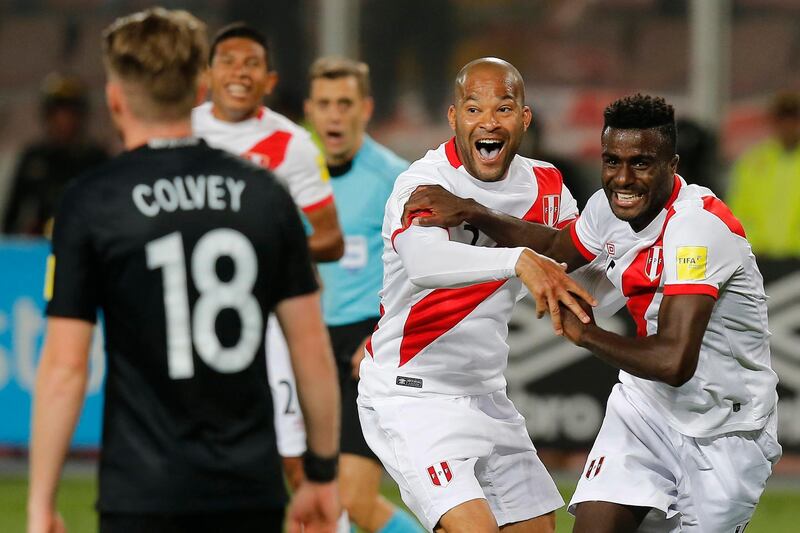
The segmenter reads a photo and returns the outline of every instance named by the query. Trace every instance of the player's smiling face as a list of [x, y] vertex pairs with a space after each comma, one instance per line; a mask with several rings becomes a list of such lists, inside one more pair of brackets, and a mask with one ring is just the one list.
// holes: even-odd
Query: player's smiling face
[[343, 76], [336, 78], [316, 78], [311, 83], [309, 98], [305, 101], [305, 111], [307, 117], [322, 141], [327, 162], [332, 165], [342, 164], [352, 159], [362, 144], [365, 129], [373, 110], [372, 98], [362, 95], [355, 76]]
[[523, 135], [531, 120], [531, 110], [523, 101], [523, 88], [517, 86], [509, 72], [494, 65], [475, 68], [467, 74], [461, 91], [457, 91], [456, 103], [448, 109], [449, 126], [454, 130], [458, 154], [467, 171], [477, 179], [489, 182], [503, 179], [519, 146]]
[[218, 43], [209, 71], [214, 115], [221, 120], [236, 122], [250, 118], [258, 112], [264, 96], [270, 94], [277, 81], [277, 74], [268, 69], [266, 52], [260, 44], [250, 39], [239, 37], [232, 37]]
[[602, 136], [602, 185], [612, 210], [617, 218], [629, 222], [635, 232], [644, 229], [658, 214], [670, 198], [674, 184], [674, 176], [677, 166], [678, 156], [672, 153], [668, 140], [656, 128], [644, 129], [628, 129], [606, 128]]

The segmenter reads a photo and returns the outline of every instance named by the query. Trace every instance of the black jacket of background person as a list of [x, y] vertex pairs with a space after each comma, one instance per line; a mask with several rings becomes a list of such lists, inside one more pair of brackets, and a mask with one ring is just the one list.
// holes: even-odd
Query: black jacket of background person
[[124, 153], [69, 186], [55, 221], [53, 244], [55, 264], [53, 293], [47, 315], [94, 321], [99, 307], [104, 319], [107, 362], [98, 509], [102, 512], [151, 513], [181, 513], [285, 506], [286, 496], [274, 431], [272, 402], [266, 375], [263, 341], [268, 314], [280, 300], [316, 291], [303, 227], [290, 196], [272, 175], [228, 153], [208, 147], [203, 141], [185, 140], [160, 147], [149, 145]]
[[3, 222], [2, 232], [8, 234], [42, 235], [47, 232], [47, 223], [54, 215], [64, 190], [70, 181], [109, 159], [104, 147], [89, 142], [65, 146], [45, 141], [31, 145], [24, 150], [17, 165], [9, 190]]

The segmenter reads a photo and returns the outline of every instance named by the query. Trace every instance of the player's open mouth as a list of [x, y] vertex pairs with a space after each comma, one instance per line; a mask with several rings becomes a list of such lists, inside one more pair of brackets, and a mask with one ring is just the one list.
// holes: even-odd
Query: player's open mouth
[[614, 194], [616, 204], [621, 207], [630, 207], [636, 204], [644, 198], [644, 193], [630, 193], [615, 191]]
[[236, 83], [232, 83], [225, 86], [226, 91], [232, 96], [238, 98], [242, 97], [246, 97], [249, 93], [250, 89], [244, 85]]
[[504, 141], [500, 139], [480, 139], [475, 142], [475, 147], [478, 155], [481, 160], [488, 163], [496, 161], [499, 157], [504, 146]]

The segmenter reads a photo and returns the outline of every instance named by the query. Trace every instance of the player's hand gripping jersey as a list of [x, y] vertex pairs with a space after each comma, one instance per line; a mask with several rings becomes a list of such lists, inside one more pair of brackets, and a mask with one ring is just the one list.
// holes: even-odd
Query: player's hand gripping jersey
[[195, 135], [204, 139], [211, 146], [238, 154], [271, 171], [284, 183], [298, 207], [307, 213], [334, 200], [324, 159], [312, 141], [308, 132], [285, 117], [265, 107], [261, 108], [256, 117], [240, 122], [225, 122], [214, 117], [211, 102], [207, 102], [192, 110], [192, 125]]
[[743, 228], [724, 203], [707, 188], [688, 184], [676, 175], [673, 193], [664, 209], [646, 228], [637, 233], [613, 214], [603, 191], [597, 192], [589, 201], [584, 212], [571, 229], [574, 243], [588, 260], [605, 260], [607, 277], [627, 297], [627, 306], [636, 323], [638, 336], [652, 335], [657, 332], [659, 307], [665, 295], [704, 294], [717, 299], [703, 339], [696, 371], [691, 380], [677, 388], [660, 382], [641, 379], [621, 370], [620, 378], [631, 396], [662, 415], [671, 426], [683, 435], [705, 437], [733, 431], [761, 429], [775, 406], [777, 377], [770, 367], [766, 300], [762, 279]]
[[384, 244], [384, 284], [381, 297], [383, 315], [367, 349], [368, 355], [362, 363], [360, 393], [364, 398], [403, 395], [417, 396], [435, 394], [465, 395], [484, 394], [504, 388], [508, 348], [506, 343], [508, 319], [515, 303], [524, 294], [522, 284], [515, 276], [515, 265], [524, 248], [496, 248], [494, 241], [470, 225], [447, 229], [417, 226], [401, 219], [405, 202], [417, 186], [436, 184], [463, 198], [473, 198], [481, 204], [508, 214], [554, 227], [562, 227], [577, 215], [576, 202], [564, 185], [560, 172], [551, 164], [515, 156], [505, 178], [496, 182], [483, 182], [469, 175], [456, 156], [455, 140], [451, 139], [416, 162], [398, 178], [386, 207], [382, 233]]

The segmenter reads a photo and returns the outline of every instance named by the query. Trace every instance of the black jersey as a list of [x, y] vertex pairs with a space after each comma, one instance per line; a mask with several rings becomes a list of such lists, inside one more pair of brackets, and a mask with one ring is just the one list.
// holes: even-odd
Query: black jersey
[[55, 222], [53, 245], [55, 263], [52, 296], [47, 308], [48, 315], [94, 321], [98, 307], [102, 312], [106, 335], [107, 369], [98, 509], [105, 512], [163, 512], [174, 513], [283, 506], [286, 496], [274, 430], [272, 404], [266, 374], [263, 343], [268, 314], [280, 300], [317, 290], [301, 221], [290, 196], [268, 172], [195, 139], [164, 147], [146, 146], [127, 152], [77, 181], [66, 192]]

